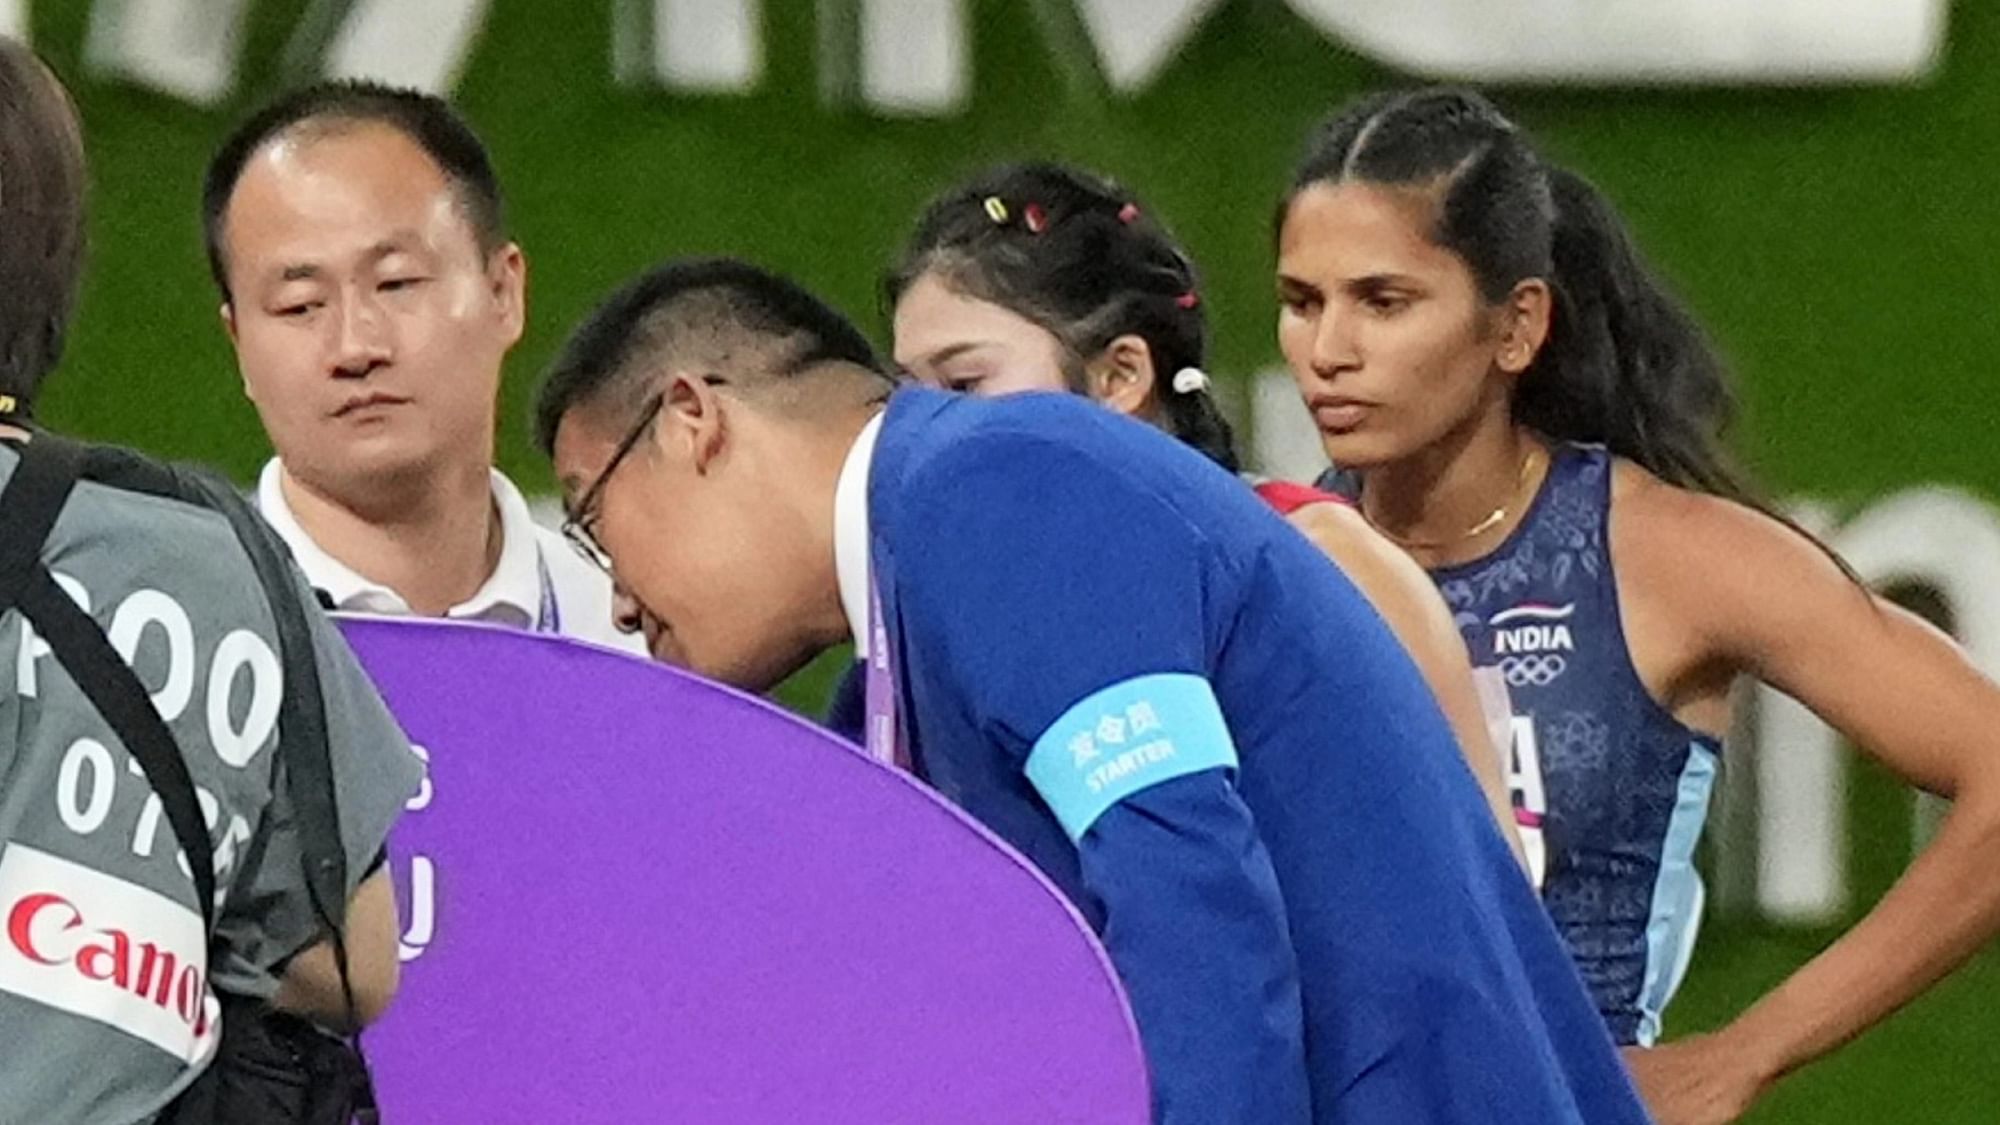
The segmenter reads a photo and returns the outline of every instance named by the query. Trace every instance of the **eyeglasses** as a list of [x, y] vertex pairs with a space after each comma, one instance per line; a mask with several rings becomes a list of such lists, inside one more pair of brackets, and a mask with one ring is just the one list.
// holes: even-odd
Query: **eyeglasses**
[[664, 392], [651, 396], [631, 430], [625, 435], [604, 467], [582, 494], [561, 526], [561, 533], [579, 553], [607, 574], [612, 572], [612, 559], [596, 537], [591, 526], [595, 518], [595, 510], [610, 479], [617, 468], [649, 430], [663, 407], [665, 397]]

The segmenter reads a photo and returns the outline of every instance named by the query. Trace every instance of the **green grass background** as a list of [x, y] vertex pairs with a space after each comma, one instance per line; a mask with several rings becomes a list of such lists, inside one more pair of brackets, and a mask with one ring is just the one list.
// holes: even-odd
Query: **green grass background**
[[[491, 144], [509, 192], [513, 228], [531, 259], [532, 324], [505, 380], [500, 460], [531, 489], [547, 488], [548, 472], [528, 444], [525, 415], [534, 377], [567, 326], [607, 287], [660, 256], [693, 252], [747, 254], [798, 276], [880, 330], [873, 282], [923, 198], [952, 177], [988, 161], [1037, 153], [1077, 160], [1125, 178], [1186, 240], [1204, 269], [1221, 373], [1238, 375], [1275, 364], [1268, 259], [1270, 208], [1305, 128], [1346, 96], [1402, 78], [1329, 42], [1274, 0], [1230, 0], [1149, 92], [1123, 99], [1056, 61], [1027, 0], [974, 0], [976, 96], [961, 115], [901, 122], [820, 107], [816, 94], [812, 5], [792, 0], [767, 3], [769, 81], [749, 97], [691, 97], [614, 84], [610, 74], [611, 0], [499, 0], [467, 70], [458, 97]], [[1618, 201], [1657, 262], [1693, 303], [1736, 364], [1747, 411], [1738, 447], [1774, 491], [1810, 493], [1849, 507], [1902, 486], [1940, 480], [1999, 495], [2000, 316], [2000, 5], [1959, 3], [1940, 75], [1917, 88], [1850, 90], [1500, 90], [1502, 99], [1555, 156], [1589, 173]], [[244, 481], [267, 453], [218, 325], [200, 250], [196, 200], [202, 163], [236, 113], [286, 80], [283, 46], [306, 0], [258, 0], [238, 98], [213, 111], [88, 76], [81, 66], [84, 0], [45, 0], [32, 6], [36, 41], [77, 86], [95, 162], [92, 270], [67, 367], [43, 406], [48, 420], [83, 434], [219, 464]], [[2000, 953], [1994, 952], [1840, 1056], [1787, 1083], [1752, 1121], [2000, 1123]], [[1780, 930], [1732, 917], [1712, 924], [1669, 1030], [1712, 1027], [1779, 980], [1837, 932]], [[1864, 903], [1891, 881], [1908, 843], [1900, 789], [1867, 770], [1854, 789], [1854, 854]], [[825, 691], [825, 662], [787, 688], [788, 701], [811, 707]]]

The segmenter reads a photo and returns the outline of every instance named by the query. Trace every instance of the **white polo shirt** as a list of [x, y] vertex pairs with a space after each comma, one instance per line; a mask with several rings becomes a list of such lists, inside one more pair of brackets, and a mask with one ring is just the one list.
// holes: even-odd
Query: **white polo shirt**
[[878, 413], [861, 429], [845, 458], [835, 486], [835, 561], [839, 595], [851, 630], [856, 660], [864, 660], [869, 656], [871, 559], [868, 490], [872, 461], [886, 412]]
[[[470, 599], [447, 610], [446, 618], [487, 622], [533, 631], [553, 632], [644, 656], [644, 637], [619, 632], [613, 623], [610, 579], [577, 553], [558, 532], [535, 523], [522, 495], [509, 479], [495, 469], [491, 472], [492, 494], [500, 517], [502, 546], [494, 571]], [[301, 526], [282, 493], [280, 461], [272, 458], [261, 472], [256, 500], [264, 518], [286, 542], [311, 585], [327, 594], [339, 610], [388, 615], [411, 615], [407, 601], [390, 588], [371, 581], [325, 551]]]

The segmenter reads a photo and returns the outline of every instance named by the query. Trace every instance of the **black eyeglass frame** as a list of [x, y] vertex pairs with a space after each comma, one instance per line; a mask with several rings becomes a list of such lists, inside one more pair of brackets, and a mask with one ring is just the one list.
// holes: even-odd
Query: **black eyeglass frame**
[[613, 569], [611, 557], [599, 542], [590, 527], [603, 492], [616, 470], [652, 427], [664, 406], [665, 395], [663, 391], [650, 397], [635, 424], [622, 439], [603, 468], [570, 509], [560, 527], [562, 535], [581, 555], [608, 575]]

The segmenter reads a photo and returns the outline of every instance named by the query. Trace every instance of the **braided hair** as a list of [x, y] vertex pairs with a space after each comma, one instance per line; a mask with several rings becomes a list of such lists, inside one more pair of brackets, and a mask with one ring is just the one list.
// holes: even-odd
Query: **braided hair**
[[1858, 587], [1862, 580], [1833, 550], [1762, 497], [1726, 452], [1725, 437], [1737, 410], [1724, 363], [1691, 313], [1654, 274], [1610, 201], [1582, 176], [1544, 160], [1521, 130], [1486, 98], [1471, 90], [1437, 87], [1365, 96], [1345, 107], [1317, 129], [1276, 212], [1275, 231], [1280, 235], [1294, 198], [1314, 185], [1352, 183], [1419, 187], [1437, 199], [1431, 239], [1466, 262], [1485, 300], [1498, 303], [1524, 278], [1542, 278], [1555, 296], [1548, 338], [1515, 388], [1511, 411], [1516, 422], [1555, 440], [1599, 444], [1673, 485], [1732, 501], [1761, 512], [1814, 544]]
[[1736, 409], [1723, 363], [1689, 311], [1656, 279], [1611, 204], [1584, 178], [1544, 161], [1521, 131], [1486, 98], [1467, 89], [1428, 88], [1359, 98], [1316, 130], [1276, 215], [1280, 231], [1295, 196], [1311, 187], [1351, 182], [1423, 188], [1437, 199], [1432, 240], [1465, 261], [1486, 301], [1499, 302], [1524, 278], [1545, 278], [1555, 297], [1548, 339], [1517, 385], [1512, 406], [1515, 420], [1556, 440], [1599, 443], [1675, 485], [1751, 503], [1751, 490], [1725, 453], [1722, 440]]
[[934, 276], [958, 293], [1008, 309], [1054, 335], [1073, 361], [1064, 373], [1073, 391], [1083, 392], [1082, 365], [1122, 336], [1134, 335], [1146, 342], [1158, 377], [1155, 389], [1166, 429], [1232, 472], [1240, 467], [1232, 431], [1204, 378], [1183, 378], [1182, 373], [1203, 368], [1208, 332], [1194, 265], [1172, 237], [1114, 182], [1077, 169], [1043, 161], [995, 168], [932, 200], [921, 216], [898, 264], [885, 278], [883, 295], [891, 308], [921, 277]]

